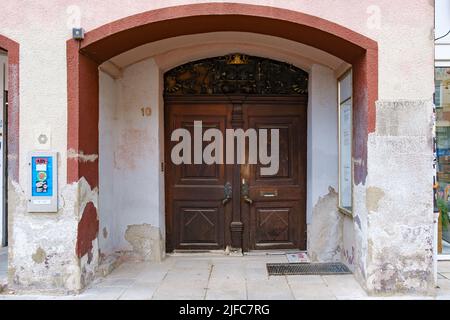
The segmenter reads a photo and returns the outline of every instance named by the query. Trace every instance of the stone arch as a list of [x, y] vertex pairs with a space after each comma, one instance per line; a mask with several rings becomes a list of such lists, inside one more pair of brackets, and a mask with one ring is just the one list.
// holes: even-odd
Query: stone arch
[[378, 47], [376, 42], [347, 28], [326, 20], [299, 12], [271, 7], [230, 3], [196, 4], [165, 8], [142, 13], [107, 24], [89, 32], [81, 43], [71, 39], [67, 42], [68, 80], [68, 161], [67, 165], [68, 183], [75, 183], [84, 177], [92, 189], [98, 187], [98, 157], [92, 157], [93, 161], [82, 161], [85, 156], [98, 155], [99, 87], [98, 66], [113, 57], [145, 44], [173, 37], [213, 32], [248, 32], [278, 37], [304, 44], [322, 50], [343, 60], [353, 66], [354, 82], [354, 132], [355, 138], [354, 157], [362, 160], [355, 164], [355, 184], [365, 182], [367, 174], [367, 135], [375, 130], [375, 103], [378, 93]]

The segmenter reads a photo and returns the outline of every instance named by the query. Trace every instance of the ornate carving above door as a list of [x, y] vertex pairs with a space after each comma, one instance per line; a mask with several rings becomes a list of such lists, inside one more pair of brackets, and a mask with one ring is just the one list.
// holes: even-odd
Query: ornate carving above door
[[308, 93], [308, 73], [292, 65], [286, 63], [264, 58], [244, 55], [238, 53], [225, 56], [205, 59], [185, 64], [169, 71], [165, 75], [165, 95], [221, 95], [225, 94], [262, 95], [304, 95]]

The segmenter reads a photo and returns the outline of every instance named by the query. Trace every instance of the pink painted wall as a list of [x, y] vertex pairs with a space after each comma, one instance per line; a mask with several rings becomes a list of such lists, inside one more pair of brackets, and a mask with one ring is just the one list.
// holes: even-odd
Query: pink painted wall
[[[122, 0], [101, 1], [61, 0], [50, 0], [38, 3], [9, 0], [2, 0], [3, 9], [0, 13], [0, 33], [15, 40], [21, 44], [21, 74], [28, 75], [21, 78], [21, 146], [23, 151], [31, 150], [34, 139], [31, 127], [42, 126], [50, 127], [51, 131], [53, 148], [61, 152], [64, 159], [66, 152], [67, 137], [66, 123], [57, 120], [67, 117], [66, 81], [66, 40], [71, 37], [71, 26], [80, 25], [87, 31], [118, 19], [153, 9], [183, 4], [212, 2], [214, 1], [127, 1], [126, 6]], [[379, 99], [429, 99], [433, 92], [433, 72], [430, 67], [433, 62], [433, 41], [432, 31], [434, 19], [434, 9], [431, 1], [409, 0], [406, 6], [404, 1], [380, 0], [375, 2], [370, 0], [351, 0], [279, 1], [262, 0], [258, 1], [234, 1], [234, 2], [272, 6], [299, 11], [330, 20], [376, 40], [379, 45], [379, 72], [380, 78]], [[25, 183], [24, 167], [26, 156], [24, 151], [20, 156], [21, 163], [20, 178], [21, 184]], [[66, 180], [64, 161], [62, 162], [60, 181], [62, 186]], [[36, 108], [49, 116], [40, 118], [35, 112]]]

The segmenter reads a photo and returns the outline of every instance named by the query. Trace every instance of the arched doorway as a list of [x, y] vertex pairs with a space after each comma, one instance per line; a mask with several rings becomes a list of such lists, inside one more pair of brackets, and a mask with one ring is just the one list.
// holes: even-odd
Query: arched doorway
[[[122, 53], [147, 43], [178, 36], [211, 32], [229, 31], [248, 32], [274, 36], [302, 43], [334, 55], [353, 65], [354, 74], [355, 110], [356, 127], [355, 134], [360, 140], [355, 148], [355, 158], [362, 159], [361, 163], [355, 165], [355, 178], [357, 183], [365, 181], [367, 174], [367, 137], [369, 132], [373, 132], [375, 128], [375, 103], [378, 93], [378, 46], [376, 42], [356, 32], [326, 20], [299, 12], [264, 6], [231, 3], [196, 4], [165, 8], [139, 14], [107, 24], [87, 33], [84, 41], [80, 44], [75, 40], [67, 41], [68, 81], [68, 149], [77, 154], [98, 154], [98, 139], [92, 139], [98, 135], [98, 66], [109, 59]], [[68, 159], [67, 172], [68, 183], [78, 182], [83, 176], [93, 188], [98, 186], [98, 161], [80, 163], [75, 159]]]
[[[306, 250], [306, 147], [308, 88], [308, 74], [304, 71], [286, 63], [237, 53], [189, 63], [170, 70], [164, 75], [166, 146], [166, 238], [168, 251], [177, 250], [209, 250], [229, 248], [246, 250], [277, 249], [297, 249]], [[203, 149], [194, 150], [196, 141], [191, 140], [188, 163], [174, 164], [171, 160], [171, 151], [176, 145], [171, 136], [174, 131], [181, 128], [195, 138], [195, 130], [200, 122], [202, 135], [212, 128], [226, 138], [222, 150], [214, 150], [215, 162], [209, 164], [195, 160], [194, 151], [203, 153]], [[274, 174], [266, 175], [261, 174], [262, 163], [254, 160], [258, 136], [261, 129], [269, 131], [279, 130], [279, 150], [270, 157], [277, 157], [278, 164]], [[245, 161], [237, 161], [238, 147], [235, 143], [240, 137], [244, 140]], [[233, 136], [230, 144], [229, 131], [241, 130], [242, 135]], [[232, 159], [227, 156], [232, 153]]]
[[[353, 157], [359, 160], [354, 162], [355, 184], [364, 183], [367, 176], [367, 135], [375, 129], [375, 102], [377, 98], [378, 64], [378, 51], [376, 42], [351, 30], [326, 20], [298, 12], [269, 7], [239, 4], [222, 3], [220, 4], [198, 4], [167, 8], [146, 12], [111, 23], [89, 32], [81, 43], [71, 40], [67, 42], [68, 76], [68, 151], [72, 154], [98, 155], [99, 151], [98, 129], [99, 115], [99, 65], [111, 58], [146, 44], [176, 37], [219, 32], [244, 32], [276, 37], [304, 44], [332, 55], [353, 66], [354, 112], [354, 139]], [[81, 161], [76, 157], [69, 157], [67, 161], [67, 175], [68, 183], [87, 182], [91, 190], [97, 190], [99, 177], [98, 157], [89, 162]], [[93, 240], [83, 238], [85, 226], [79, 224], [78, 243]], [[88, 253], [84, 251], [77, 253], [79, 259]], [[78, 215], [83, 216], [83, 207], [80, 206]], [[242, 226], [233, 225], [238, 232]]]

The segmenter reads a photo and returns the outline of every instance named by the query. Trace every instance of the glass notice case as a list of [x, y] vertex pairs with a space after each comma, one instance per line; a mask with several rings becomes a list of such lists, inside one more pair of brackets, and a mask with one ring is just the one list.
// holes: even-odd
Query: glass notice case
[[352, 158], [352, 147], [353, 141], [352, 132], [353, 128], [352, 121], [353, 114], [352, 83], [352, 72], [350, 70], [339, 79], [339, 128], [339, 206], [341, 211], [346, 214], [352, 215], [353, 207], [352, 201], [353, 181]]

